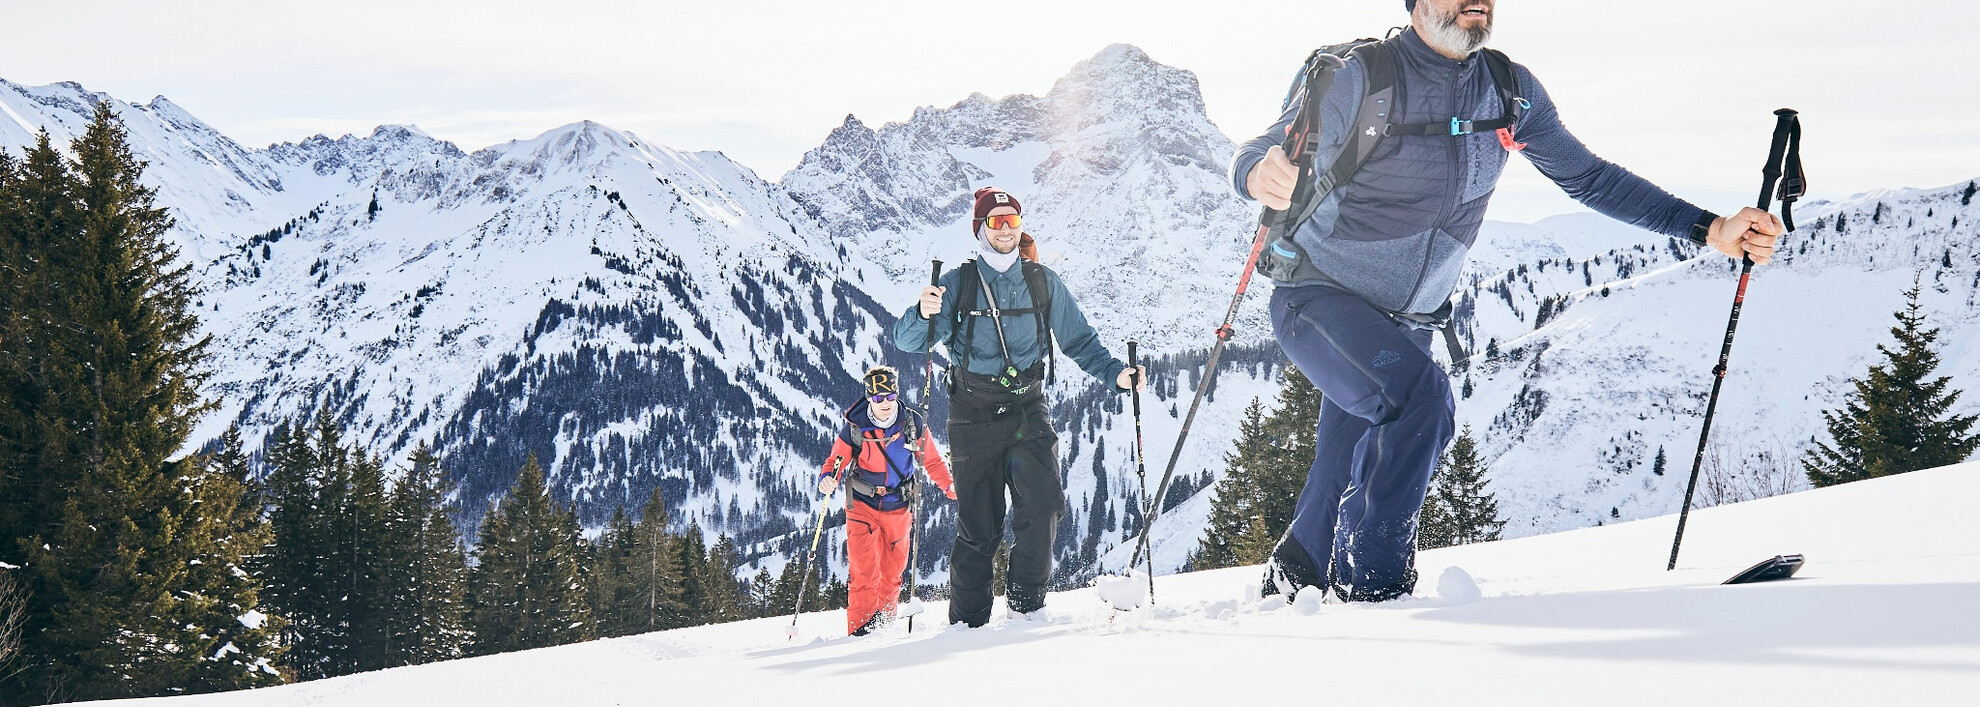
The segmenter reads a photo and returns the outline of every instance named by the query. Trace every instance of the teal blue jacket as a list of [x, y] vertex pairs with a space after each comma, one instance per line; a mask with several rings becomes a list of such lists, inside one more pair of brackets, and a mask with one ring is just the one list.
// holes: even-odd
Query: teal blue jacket
[[[1042, 266], [1051, 303], [1049, 323], [1060, 350], [1083, 370], [1112, 387], [1126, 365], [1107, 350], [1056, 273]], [[894, 328], [895, 345], [902, 351], [918, 353], [929, 351], [931, 325], [934, 341], [946, 343], [952, 360], [959, 358], [958, 344], [965, 328], [957, 322], [960, 267], [945, 272], [938, 281], [946, 289], [941, 310], [933, 319], [921, 317], [918, 301], [901, 314]], [[1002, 273], [984, 265], [978, 268], [990, 286], [987, 292], [979, 285], [977, 303], [965, 309], [988, 310], [987, 295], [993, 293], [1000, 309], [1025, 309], [1034, 306], [1019, 264]], [[1003, 317], [1005, 334], [1014, 366], [1024, 371], [1042, 359], [1043, 351], [1034, 314], [1007, 314]], [[966, 347], [967, 361], [961, 362], [967, 371], [987, 375], [1002, 374], [1004, 358], [993, 319], [985, 316], [975, 323], [973, 341]]]

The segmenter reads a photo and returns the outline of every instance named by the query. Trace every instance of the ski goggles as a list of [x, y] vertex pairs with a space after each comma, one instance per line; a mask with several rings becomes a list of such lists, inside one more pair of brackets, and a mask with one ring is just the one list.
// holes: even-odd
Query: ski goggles
[[1021, 227], [1021, 216], [1017, 214], [1008, 214], [1006, 215], [993, 215], [983, 218], [983, 224], [990, 229], [1016, 229]]
[[885, 393], [881, 394], [867, 396], [870, 403], [878, 404], [879, 403], [897, 400], [898, 394], [894, 393]]

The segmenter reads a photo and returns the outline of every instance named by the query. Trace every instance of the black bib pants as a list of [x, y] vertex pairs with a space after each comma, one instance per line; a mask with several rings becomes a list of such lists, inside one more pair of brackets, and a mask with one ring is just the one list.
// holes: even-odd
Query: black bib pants
[[1027, 613], [1043, 607], [1045, 587], [1050, 575], [1056, 525], [1066, 501], [1060, 484], [1058, 436], [1052, 429], [1042, 389], [1044, 381], [1036, 381], [1015, 395], [983, 376], [958, 371], [951, 399], [948, 429], [958, 506], [958, 532], [952, 555], [950, 621], [979, 627], [989, 620], [993, 601], [992, 588], [994, 554], [1002, 540], [1008, 491], [1011, 527], [1015, 540], [1010, 552], [1006, 589], [1010, 610]]

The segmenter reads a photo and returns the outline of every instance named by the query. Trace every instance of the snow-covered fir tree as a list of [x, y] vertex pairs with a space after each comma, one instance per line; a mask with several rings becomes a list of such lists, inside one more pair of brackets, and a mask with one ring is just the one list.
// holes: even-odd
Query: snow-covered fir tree
[[1282, 383], [1271, 414], [1265, 414], [1261, 403], [1255, 399], [1246, 410], [1235, 449], [1226, 455], [1227, 470], [1214, 489], [1215, 501], [1193, 565], [1197, 569], [1263, 563], [1292, 521], [1298, 498], [1316, 454], [1316, 425], [1322, 401], [1321, 394], [1295, 366], [1285, 365], [1282, 369]]
[[1949, 375], [1933, 377], [1940, 363], [1933, 346], [1940, 334], [1939, 328], [1927, 329], [1920, 301], [1922, 272], [1905, 292], [1905, 308], [1892, 314], [1898, 323], [1890, 329], [1896, 347], [1879, 344], [1877, 349], [1884, 361], [1872, 365], [1863, 377], [1850, 379], [1852, 387], [1841, 410], [1823, 410], [1830, 438], [1828, 442], [1817, 441], [1801, 460], [1810, 482], [1821, 487], [1962, 462], [1980, 447], [1980, 436], [1970, 432], [1980, 415], [1961, 415], [1950, 412], [1963, 391], [1951, 388]]
[[0, 157], [0, 252], [7, 287], [0, 287], [0, 477], [0, 562], [19, 569], [26, 597], [20, 664], [0, 693], [0, 701], [55, 701], [208, 691], [278, 682], [270, 663], [281, 654], [262, 629], [256, 579], [240, 567], [264, 542], [256, 526], [237, 514], [245, 489], [198, 457], [171, 458], [185, 445], [199, 415], [211, 408], [201, 395], [209, 340], [198, 335], [191, 270], [165, 235], [174, 222], [141, 178], [146, 166], [131, 150], [125, 125], [108, 104], [95, 102], [87, 126], [62, 154], [45, 131], [19, 161]]
[[390, 666], [426, 663], [463, 656], [469, 636], [465, 622], [467, 569], [465, 555], [451, 518], [455, 507], [448, 499], [454, 487], [429, 450], [423, 446], [414, 451], [412, 462], [393, 489], [387, 514], [389, 544], [383, 566], [386, 663]]
[[551, 499], [540, 466], [532, 455], [525, 461], [509, 494], [490, 510], [482, 525], [469, 585], [470, 603], [469, 621], [474, 637], [474, 653], [489, 654], [571, 643], [592, 637], [591, 609], [580, 562], [587, 551], [572, 509]]
[[1423, 508], [1419, 515], [1418, 547], [1431, 548], [1498, 540], [1505, 524], [1499, 513], [1496, 498], [1486, 487], [1483, 461], [1478, 454], [1477, 441], [1469, 426], [1465, 426], [1439, 463]]

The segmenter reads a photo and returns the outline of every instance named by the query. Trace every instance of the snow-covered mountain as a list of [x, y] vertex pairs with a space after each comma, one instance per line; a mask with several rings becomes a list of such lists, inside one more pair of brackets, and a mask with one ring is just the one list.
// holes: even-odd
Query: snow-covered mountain
[[[1255, 228], [1257, 209], [1234, 196], [1224, 176], [1234, 145], [1206, 116], [1194, 74], [1156, 62], [1135, 46], [1113, 45], [1077, 65], [1044, 96], [1015, 95], [995, 100], [977, 93], [946, 109], [920, 108], [908, 121], [872, 129], [852, 115], [781, 182], [828, 231], [878, 266], [876, 298], [905, 302], [925, 282], [931, 257], [955, 265], [975, 252], [969, 221], [973, 189], [994, 184], [1013, 192], [1025, 206], [1025, 230], [1039, 239], [1042, 260], [1061, 273], [1105, 341], [1117, 350], [1131, 337], [1156, 354], [1207, 347], [1207, 335], [1228, 300]], [[1247, 342], [1270, 340], [1262, 306], [1253, 306], [1243, 321]]]
[[281, 422], [326, 411], [365, 449], [398, 461], [420, 442], [431, 443], [459, 480], [467, 519], [477, 519], [488, 498], [505, 490], [528, 454], [539, 455], [559, 496], [576, 501], [587, 522], [600, 523], [620, 504], [637, 507], [656, 486], [712, 532], [771, 533], [792, 524], [779, 509], [800, 513], [794, 483], [836, 424], [838, 402], [857, 390], [857, 372], [883, 356], [880, 336], [892, 318], [861, 291], [828, 238], [775, 187], [717, 153], [682, 153], [588, 121], [469, 154], [409, 127], [383, 126], [369, 137], [315, 138], [254, 151], [241, 148], [163, 99], [139, 107], [68, 84], [28, 89], [7, 83], [0, 99], [12, 121], [0, 136], [20, 146], [41, 126], [65, 144], [100, 99], [115, 104], [178, 226], [172, 234], [200, 273], [202, 322], [216, 342], [215, 385], [222, 409], [198, 431], [206, 439], [238, 421], [257, 442]]
[[[681, 519], [736, 536], [772, 567], [813, 498], [802, 490], [866, 364], [886, 360], [916, 372], [921, 360], [893, 352], [887, 331], [938, 256], [953, 266], [974, 250], [966, 221], [970, 191], [988, 183], [1012, 189], [1026, 204], [1027, 226], [1114, 351], [1138, 337], [1157, 371], [1145, 404], [1146, 474], [1159, 478], [1254, 227], [1255, 208], [1230, 194], [1224, 173], [1233, 142], [1205, 118], [1195, 76], [1118, 44], [1077, 65], [1044, 96], [972, 97], [874, 129], [852, 115], [776, 184], [715, 153], [685, 153], [588, 121], [469, 153], [408, 126], [382, 126], [372, 133], [245, 149], [163, 98], [131, 105], [71, 84], [0, 87], [0, 146], [26, 146], [43, 127], [61, 144], [82, 129], [93, 101], [113, 100], [178, 226], [173, 234], [206, 286], [202, 316], [220, 351], [214, 388], [222, 409], [198, 430], [201, 442], [238, 421], [257, 443], [279, 423], [327, 410], [369, 449], [396, 463], [421, 442], [434, 444], [460, 483], [469, 521], [508, 484], [528, 453], [540, 456], [556, 489], [593, 524], [663, 487]], [[1460, 371], [1460, 417], [1482, 440], [1490, 479], [1514, 536], [1648, 517], [1677, 508], [1733, 289], [1732, 262], [1589, 214], [1525, 224], [1486, 224], [1460, 291], [1460, 330], [1472, 355]], [[1925, 273], [1927, 307], [1956, 386], [1980, 373], [1974, 303], [1980, 280], [1973, 184], [1808, 204], [1780, 262], [1756, 273], [1717, 419], [1706, 504], [1801, 488], [1796, 456], [1872, 357], [1915, 270]], [[1069, 500], [1057, 545], [1066, 579], [1122, 564], [1139, 488], [1125, 404], [1067, 365], [1055, 394]], [[1176, 466], [1187, 492], [1215, 480], [1247, 401], [1273, 397], [1282, 365], [1257, 295], [1241, 310], [1239, 341]], [[1194, 547], [1213, 499], [1197, 493], [1155, 529], [1157, 567], [1177, 568]], [[923, 570], [940, 580], [953, 516], [935, 510]]]
[[[1676, 519], [1670, 515], [1608, 527], [1428, 551], [1418, 559], [1426, 578], [1416, 598], [1371, 605], [1338, 604], [1256, 599], [1257, 567], [1157, 576], [1154, 606], [1117, 614], [1088, 589], [1051, 594], [1042, 620], [1009, 619], [1000, 608], [981, 629], [942, 627], [945, 603], [932, 601], [911, 634], [900, 622], [876, 635], [845, 638], [842, 611], [798, 616], [802, 638], [786, 639], [790, 617], [758, 619], [365, 673], [252, 691], [110, 703], [183, 707], [417, 704], [505, 706], [654, 704], [872, 704], [873, 690], [846, 687], [849, 680], [879, 685], [943, 683], [949, 704], [1272, 704], [1335, 701], [1354, 704], [1621, 705], [1720, 704], [1968, 704], [1980, 689], [1980, 614], [1971, 608], [1980, 580], [1980, 525], [1969, 504], [1980, 491], [1980, 468], [1969, 463], [1693, 513], [1677, 571], [1663, 571]], [[1748, 566], [1778, 554], [1802, 554], [1808, 561], [1793, 580], [1731, 586], [1718, 584]], [[1315, 665], [1354, 667], [1316, 674]]]

